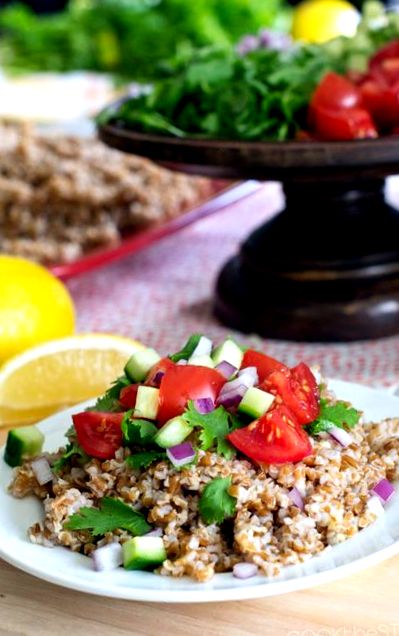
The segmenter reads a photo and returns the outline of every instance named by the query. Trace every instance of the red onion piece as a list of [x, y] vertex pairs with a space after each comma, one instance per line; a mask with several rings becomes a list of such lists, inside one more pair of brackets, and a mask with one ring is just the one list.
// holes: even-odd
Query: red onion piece
[[194, 405], [196, 410], [201, 414], [207, 414], [215, 410], [215, 404], [212, 398], [199, 398], [195, 400], [194, 401]]
[[215, 368], [228, 380], [237, 372], [237, 368], [233, 365], [226, 361], [221, 361]]
[[244, 378], [244, 384], [248, 384], [248, 388], [250, 388], [258, 384], [259, 382], [259, 378], [258, 373], [256, 367], [245, 367], [245, 368], [239, 371], [238, 375], [241, 379]]
[[378, 496], [383, 504], [387, 503], [391, 499], [395, 493], [395, 488], [388, 480], [384, 478], [377, 483], [370, 491], [374, 495]]
[[304, 510], [304, 503], [303, 498], [299, 490], [295, 487], [293, 487], [288, 494], [289, 498], [292, 500], [293, 504], [297, 506], [300, 510]]
[[47, 459], [43, 457], [41, 457], [31, 462], [32, 470], [40, 486], [50, 482], [53, 478], [53, 474], [49, 463]]
[[183, 366], [188, 364], [188, 361], [185, 359], [180, 359], [176, 364], [180, 366]]
[[119, 567], [123, 562], [123, 556], [122, 547], [119, 543], [115, 542], [97, 548], [92, 554], [93, 564], [95, 571], [110, 571]]
[[180, 467], [189, 463], [195, 459], [196, 453], [191, 443], [189, 442], [184, 442], [181, 444], [177, 445], [170, 448], [166, 449], [166, 453], [168, 457], [172, 464], [176, 467]]
[[233, 577], [240, 579], [247, 579], [256, 576], [258, 572], [258, 568], [255, 564], [246, 562], [241, 562], [234, 565], [233, 570]]
[[223, 388], [217, 399], [217, 404], [225, 407], [226, 409], [238, 406], [245, 394], [247, 390], [246, 386], [240, 384], [233, 389], [229, 391], [223, 392]]
[[146, 535], [144, 536], [151, 537], [162, 537], [163, 535], [164, 534], [162, 529], [160, 528], [156, 528], [146, 533]]
[[347, 431], [342, 428], [336, 426], [332, 426], [328, 431], [329, 435], [343, 447], [349, 446], [353, 441], [352, 437]]
[[165, 373], [164, 371], [158, 371], [155, 376], [153, 380], [153, 384], [157, 387], [159, 387], [162, 379], [164, 377]]

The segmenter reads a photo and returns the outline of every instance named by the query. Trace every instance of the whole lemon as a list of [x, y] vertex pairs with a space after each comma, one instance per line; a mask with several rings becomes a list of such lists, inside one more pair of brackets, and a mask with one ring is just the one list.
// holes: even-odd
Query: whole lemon
[[339, 36], [344, 36], [351, 37], [355, 35], [360, 18], [359, 13], [351, 3], [344, 0], [306, 0], [296, 7], [293, 17], [292, 34], [295, 39], [312, 43], [321, 43]]
[[72, 334], [75, 326], [75, 314], [73, 302], [65, 286], [42, 266], [24, 259], [4, 255], [0, 255], [0, 364], [12, 356], [32, 346], [42, 342]]

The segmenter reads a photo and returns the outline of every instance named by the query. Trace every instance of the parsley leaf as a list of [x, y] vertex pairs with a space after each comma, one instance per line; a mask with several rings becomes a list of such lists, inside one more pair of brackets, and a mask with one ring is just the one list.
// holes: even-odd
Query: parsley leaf
[[121, 424], [124, 442], [128, 445], [136, 445], [145, 446], [152, 443], [154, 437], [158, 430], [156, 426], [152, 422], [142, 419], [133, 419], [132, 416], [135, 410], [130, 410], [125, 414]]
[[108, 389], [104, 395], [98, 398], [94, 406], [88, 408], [87, 411], [113, 412], [117, 412], [121, 410], [121, 406], [118, 399], [122, 388], [131, 384], [130, 380], [124, 375], [115, 380], [112, 384], [112, 386]]
[[345, 426], [351, 428], [357, 425], [362, 414], [354, 408], [349, 406], [344, 401], [339, 401], [334, 404], [330, 404], [326, 399], [321, 399], [320, 404], [320, 412], [318, 418], [313, 422], [306, 426], [305, 428], [310, 435], [315, 435], [327, 431], [334, 426], [342, 428]]
[[128, 530], [132, 535], [139, 536], [145, 534], [151, 530], [151, 526], [147, 522], [142, 514], [134, 510], [128, 505], [117, 499], [105, 497], [100, 501], [100, 508], [83, 507], [75, 514], [70, 517], [68, 521], [64, 524], [64, 528], [70, 530], [90, 530], [94, 536], [103, 535], [118, 529]]
[[200, 449], [207, 451], [216, 444], [216, 451], [227, 459], [231, 459], [235, 454], [235, 449], [226, 438], [227, 434], [238, 427], [238, 420], [232, 416], [224, 407], [220, 406], [209, 414], [201, 414], [196, 410], [192, 401], [189, 401], [187, 409], [183, 415], [184, 419], [192, 426], [202, 428], [199, 434], [200, 444]]
[[236, 505], [237, 499], [228, 493], [232, 480], [231, 476], [224, 478], [215, 478], [205, 486], [199, 501], [199, 509], [202, 519], [208, 524], [217, 523], [221, 524], [224, 520], [233, 516], [236, 510]]
[[52, 464], [52, 470], [55, 472], [60, 472], [73, 456], [78, 455], [82, 460], [86, 461], [88, 460], [88, 456], [79, 445], [76, 441], [71, 441], [67, 446], [64, 454], [57, 460]]
[[150, 450], [136, 453], [127, 457], [125, 461], [128, 466], [133, 469], [137, 469], [146, 468], [156, 461], [159, 460], [166, 459], [166, 453], [160, 451]]
[[187, 341], [182, 349], [178, 352], [169, 356], [171, 360], [175, 363], [182, 359], [188, 360], [191, 356], [198, 344], [201, 338], [201, 334], [193, 334]]

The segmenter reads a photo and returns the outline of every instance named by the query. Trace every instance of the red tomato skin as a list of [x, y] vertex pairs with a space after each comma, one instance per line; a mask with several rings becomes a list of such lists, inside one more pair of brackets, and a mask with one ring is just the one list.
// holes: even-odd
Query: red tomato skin
[[[373, 75], [387, 79], [392, 76], [391, 73], [395, 70], [396, 65], [386, 64], [387, 60], [399, 59], [399, 39], [398, 39], [391, 42], [377, 51], [377, 53], [370, 59], [369, 66], [370, 71]], [[396, 72], [392, 77], [396, 78]]]
[[348, 79], [345, 77], [333, 72], [328, 72], [323, 78], [313, 94], [311, 101], [312, 106], [336, 110], [361, 107], [362, 99], [361, 94], [357, 87]]
[[125, 413], [111, 413], [87, 411], [76, 414], [72, 416], [74, 426], [79, 444], [88, 455], [101, 459], [112, 459], [115, 455], [115, 451], [122, 445], [122, 438], [121, 423]]
[[174, 362], [168, 358], [163, 358], [153, 366], [149, 372], [145, 381], [145, 385], [154, 387], [158, 388], [160, 383], [155, 381], [155, 379], [158, 373], [161, 372], [165, 373], [166, 371], [175, 366]]
[[369, 79], [365, 81], [361, 87], [365, 106], [371, 114], [378, 127], [384, 130], [388, 130], [399, 125], [399, 83], [395, 86], [390, 87], [383, 84], [374, 79]]
[[309, 123], [317, 137], [322, 140], [329, 141], [347, 141], [356, 139], [377, 138], [378, 134], [377, 130], [368, 111], [362, 108], [343, 109], [338, 111], [317, 106], [311, 105], [308, 112]]
[[181, 366], [175, 365], [167, 370], [161, 381], [159, 399], [159, 407], [157, 419], [161, 424], [183, 413], [189, 400], [210, 397], [215, 401], [220, 391], [226, 380], [217, 370], [205, 367], [190, 365]]
[[263, 464], [281, 464], [300, 461], [312, 453], [313, 449], [308, 435], [298, 424], [290, 410], [281, 404], [267, 413], [258, 420], [243, 428], [237, 429], [227, 436], [230, 442], [245, 455], [254, 461]]
[[240, 368], [252, 367], [256, 367], [259, 379], [259, 384], [263, 382], [272, 372], [278, 370], [289, 371], [288, 367], [281, 362], [267, 355], [251, 349], [248, 349], [244, 354], [243, 360]]
[[320, 408], [320, 397], [317, 383], [309, 367], [305, 364], [301, 363], [291, 370], [288, 374], [280, 371], [276, 371], [269, 375], [261, 386], [261, 388], [277, 396], [276, 402], [282, 404], [287, 407], [297, 420], [299, 424], [304, 425], [314, 421], [318, 416]]
[[122, 388], [119, 397], [119, 401], [125, 409], [132, 409], [135, 407], [138, 389], [141, 384], [132, 384]]

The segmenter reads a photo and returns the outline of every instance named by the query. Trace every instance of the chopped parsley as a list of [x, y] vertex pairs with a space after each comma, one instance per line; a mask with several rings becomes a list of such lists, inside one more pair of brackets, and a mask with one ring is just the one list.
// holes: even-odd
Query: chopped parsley
[[128, 466], [133, 469], [137, 470], [146, 468], [156, 461], [168, 458], [165, 452], [153, 450], [148, 451], [138, 452], [127, 457], [125, 461]]
[[232, 480], [231, 476], [224, 478], [215, 478], [205, 486], [199, 501], [199, 510], [202, 518], [206, 524], [221, 523], [235, 514], [237, 499], [229, 494], [228, 490], [231, 486]]
[[326, 432], [334, 426], [342, 428], [347, 427], [352, 428], [358, 424], [361, 414], [362, 413], [350, 406], [345, 402], [339, 401], [334, 404], [329, 403], [326, 399], [322, 398], [320, 402], [320, 412], [318, 417], [316, 420], [305, 427], [306, 431], [311, 435], [316, 435], [322, 432]]
[[126, 412], [122, 421], [121, 426], [123, 436], [123, 440], [126, 445], [133, 445], [146, 446], [152, 443], [154, 437], [158, 430], [158, 428], [150, 421], [142, 419], [133, 419], [132, 417], [134, 410], [131, 410]]
[[108, 497], [104, 497], [100, 503], [100, 508], [83, 507], [75, 514], [70, 517], [68, 521], [64, 524], [64, 528], [70, 530], [90, 530], [94, 536], [103, 535], [118, 529], [126, 530], [135, 536], [140, 536], [145, 534], [151, 530], [151, 526], [147, 522], [143, 514], [134, 510], [128, 505], [119, 500]]
[[87, 410], [91, 411], [108, 412], [117, 412], [121, 410], [121, 406], [118, 398], [122, 389], [127, 386], [131, 384], [130, 380], [124, 375], [115, 380], [112, 384], [110, 388], [106, 391], [104, 395], [98, 398], [94, 406], [88, 408]]
[[216, 445], [216, 451], [227, 459], [231, 459], [235, 454], [235, 449], [226, 438], [227, 435], [240, 425], [238, 419], [230, 414], [224, 407], [220, 406], [216, 409], [208, 414], [201, 414], [196, 410], [191, 400], [188, 405], [187, 409], [183, 415], [184, 419], [193, 427], [197, 427], [201, 429], [199, 434], [200, 448], [205, 451], [210, 449]]

